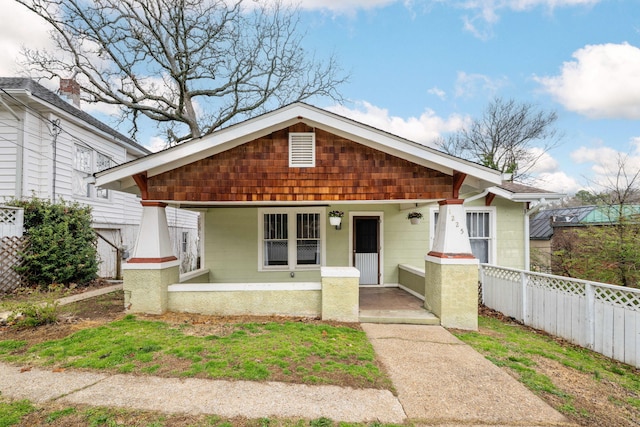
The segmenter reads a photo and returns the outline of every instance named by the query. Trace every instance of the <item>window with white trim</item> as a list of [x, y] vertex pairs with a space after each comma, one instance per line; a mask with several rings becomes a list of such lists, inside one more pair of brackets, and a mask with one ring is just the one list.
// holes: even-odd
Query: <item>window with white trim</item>
[[310, 208], [299, 208], [275, 209], [266, 208], [259, 210], [260, 243], [259, 241], [260, 253], [260, 270], [291, 270], [318, 267], [322, 265], [323, 254], [324, 216], [324, 209]]
[[[465, 207], [467, 220], [467, 230], [469, 237], [472, 254], [482, 263], [495, 263], [495, 208]], [[438, 210], [433, 208], [432, 212], [431, 245], [435, 236], [435, 230], [438, 219]]]
[[289, 167], [315, 167], [315, 133], [309, 132], [302, 133], [298, 132], [299, 133], [289, 133]]
[[471, 211], [466, 213], [467, 219], [467, 229], [473, 255], [482, 263], [488, 263], [489, 259], [491, 239], [490, 230], [490, 212], [475, 212]]
[[91, 149], [78, 145], [75, 146], [73, 178], [72, 186], [73, 194], [78, 196], [89, 197], [91, 196], [91, 188], [88, 179], [92, 172], [92, 160]]
[[189, 245], [189, 232], [182, 232], [181, 235], [181, 253], [187, 253]]
[[[111, 159], [105, 155], [101, 153], [96, 153], [96, 173], [107, 169], [111, 167]], [[109, 193], [107, 189], [99, 188], [101, 187], [96, 187], [96, 198], [109, 199]]]
[[72, 190], [74, 195], [89, 198], [93, 197], [103, 199], [109, 199], [109, 194], [108, 190], [93, 186], [89, 181], [92, 174], [106, 169], [111, 167], [111, 159], [107, 156], [83, 145], [76, 144], [74, 147], [74, 158], [72, 182]]

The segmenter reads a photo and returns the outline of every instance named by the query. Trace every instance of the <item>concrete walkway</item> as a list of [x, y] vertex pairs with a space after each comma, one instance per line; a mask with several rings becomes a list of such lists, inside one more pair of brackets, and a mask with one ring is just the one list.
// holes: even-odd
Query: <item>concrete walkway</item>
[[71, 370], [59, 372], [36, 368], [22, 372], [20, 368], [0, 363], [0, 390], [2, 397], [27, 398], [35, 402], [57, 401], [72, 404], [96, 405], [189, 414], [215, 414], [225, 417], [242, 416], [252, 418], [268, 417], [313, 418], [326, 417], [335, 421], [399, 423], [410, 422], [416, 425], [445, 426], [554, 426], [569, 425], [566, 419], [508, 375], [439, 326], [362, 324], [382, 362], [386, 365], [398, 393], [397, 397], [387, 390], [351, 389], [332, 386], [312, 386], [269, 382], [227, 381], [196, 379], [182, 379], [98, 373]]
[[[109, 286], [90, 291], [88, 291], [65, 297], [57, 299], [53, 302], [61, 306], [67, 305], [76, 302], [113, 292], [123, 289], [123, 283], [120, 283]], [[12, 313], [11, 311], [0, 312], [0, 324], [7, 321], [7, 320]], [[44, 302], [39, 305], [44, 305], [47, 303]]]
[[527, 389], [520, 383], [440, 326], [362, 324], [363, 328], [367, 334], [378, 356], [385, 365], [395, 387], [407, 419], [417, 425], [442, 426], [554, 426], [575, 425]]

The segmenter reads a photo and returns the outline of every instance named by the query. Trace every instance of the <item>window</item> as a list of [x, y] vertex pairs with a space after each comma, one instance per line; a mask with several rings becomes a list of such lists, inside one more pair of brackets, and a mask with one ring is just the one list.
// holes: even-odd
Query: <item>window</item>
[[[107, 169], [111, 166], [111, 159], [105, 155], [97, 152], [96, 161], [96, 173]], [[96, 198], [108, 199], [109, 197], [108, 190], [96, 186]]]
[[87, 147], [79, 145], [75, 145], [72, 184], [72, 190], [74, 195], [84, 197], [94, 197], [102, 199], [109, 199], [109, 194], [108, 190], [94, 187], [89, 181], [90, 176], [95, 172], [105, 170], [111, 166], [111, 159], [106, 155], [97, 152]]
[[311, 132], [312, 133], [289, 133], [289, 167], [315, 167], [315, 134]]
[[[495, 247], [493, 231], [495, 228], [495, 210], [491, 208], [476, 208], [470, 207], [466, 208], [467, 227], [472, 253], [481, 263], [494, 263], [495, 257], [494, 253]], [[435, 208], [432, 212], [433, 218], [431, 232], [432, 243], [435, 236], [435, 229], [438, 219], [438, 212]]]
[[73, 183], [73, 194], [76, 195], [86, 197], [90, 197], [90, 186], [88, 179], [92, 172], [91, 149], [76, 145], [75, 148], [74, 164]]
[[260, 224], [260, 270], [293, 270], [299, 268], [319, 267], [322, 263], [323, 253], [322, 237], [324, 232], [323, 209], [263, 209], [259, 210]]
[[472, 252], [475, 257], [479, 259], [480, 263], [489, 263], [489, 253], [491, 237], [490, 232], [489, 212], [467, 212], [467, 228], [469, 236]]
[[288, 214], [264, 214], [264, 266], [288, 266]]
[[186, 253], [188, 250], [189, 237], [189, 233], [187, 232], [182, 232], [181, 237], [181, 251], [182, 253]]

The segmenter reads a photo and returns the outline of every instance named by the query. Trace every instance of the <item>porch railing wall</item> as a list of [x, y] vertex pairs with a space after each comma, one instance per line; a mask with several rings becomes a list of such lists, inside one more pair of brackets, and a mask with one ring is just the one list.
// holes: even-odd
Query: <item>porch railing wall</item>
[[588, 348], [614, 359], [640, 368], [640, 289], [635, 289], [541, 273], [537, 273], [482, 264], [480, 268], [481, 298], [486, 306], [516, 319], [533, 328], [540, 329], [578, 345]]

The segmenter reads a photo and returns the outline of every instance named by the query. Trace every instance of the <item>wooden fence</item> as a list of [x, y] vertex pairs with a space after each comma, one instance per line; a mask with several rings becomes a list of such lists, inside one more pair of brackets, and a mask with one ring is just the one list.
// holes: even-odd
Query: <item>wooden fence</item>
[[19, 254], [20, 252], [25, 250], [28, 244], [26, 237], [23, 237], [23, 209], [14, 207], [0, 205], [0, 292], [5, 292], [10, 291], [18, 287], [22, 284], [22, 277], [13, 268], [22, 265], [23, 261]]
[[483, 264], [480, 267], [480, 277], [482, 301], [486, 306], [518, 320], [527, 325], [565, 339], [573, 343], [593, 350], [606, 356], [640, 368], [640, 289], [636, 289], [545, 274], [505, 268]]
[[22, 276], [15, 271], [14, 267], [23, 265], [23, 259], [18, 253], [25, 251], [29, 242], [26, 237], [8, 236], [0, 238], [0, 293], [14, 290], [22, 285]]

